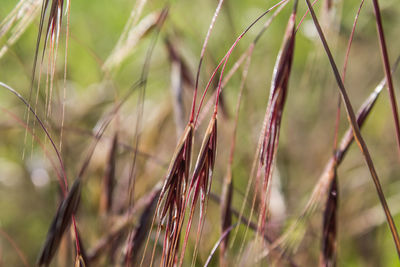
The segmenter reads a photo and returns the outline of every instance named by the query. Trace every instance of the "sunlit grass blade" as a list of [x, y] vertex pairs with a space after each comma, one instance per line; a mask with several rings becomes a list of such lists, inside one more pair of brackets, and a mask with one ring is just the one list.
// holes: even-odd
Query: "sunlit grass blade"
[[104, 70], [109, 71], [121, 65], [121, 64], [126, 58], [132, 54], [139, 41], [143, 39], [161, 20], [165, 19], [164, 11], [160, 11], [151, 13], [145, 17], [136, 25], [132, 25], [123, 41], [122, 42], [122, 38], [105, 61], [103, 68]]

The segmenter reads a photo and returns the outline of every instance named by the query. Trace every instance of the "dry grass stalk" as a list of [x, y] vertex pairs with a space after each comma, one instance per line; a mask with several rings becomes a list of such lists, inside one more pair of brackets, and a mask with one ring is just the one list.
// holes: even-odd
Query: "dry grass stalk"
[[[325, 196], [327, 196], [329, 187], [334, 178], [335, 170], [335, 164], [338, 168], [345, 156], [350, 146], [354, 140], [353, 128], [349, 127], [343, 136], [340, 142], [339, 147], [334, 156], [333, 154], [326, 164], [322, 173], [319, 178], [307, 203], [298, 219], [291, 225], [281, 237], [276, 240], [275, 245], [281, 245], [288, 246], [290, 242], [292, 247], [295, 248], [302, 239], [303, 236], [297, 237], [297, 240], [292, 240], [291, 236], [296, 236], [293, 232], [298, 232], [298, 228], [302, 228], [302, 224], [319, 208]], [[383, 79], [364, 102], [359, 109], [357, 113], [357, 122], [360, 128], [362, 128], [367, 118], [375, 104], [379, 96], [385, 85], [385, 79]], [[398, 57], [395, 64], [392, 69], [392, 73], [396, 70], [400, 61], [400, 57]]]
[[134, 49], [140, 40], [142, 40], [161, 20], [165, 19], [164, 11], [159, 11], [151, 13], [145, 17], [136, 25], [132, 25], [127, 34], [123, 39], [121, 39], [106, 60], [103, 66], [103, 70], [109, 71], [121, 65], [121, 64], [127, 57], [133, 53]]
[[[380, 44], [382, 60], [384, 67], [385, 74], [387, 82], [387, 86], [389, 94], [389, 97], [391, 105], [394, 122], [397, 140], [398, 152], [400, 157], [400, 127], [398, 111], [397, 102], [391, 73], [390, 69], [390, 65], [388, 53], [385, 38], [382, 22], [381, 14], [379, 6], [378, 0], [372, 0], [374, 8], [375, 18], [376, 16], [376, 22], [379, 39], [379, 44]], [[400, 256], [400, 248], [398, 247], [399, 258]]]
[[132, 31], [137, 28], [137, 25], [144, 8], [147, 2], [147, 0], [140, 0], [135, 2], [135, 5], [131, 12], [130, 16], [127, 22], [124, 27], [123, 31], [116, 45], [113, 50], [110, 54], [111, 55], [117, 54], [120, 49], [126, 44], [130, 35], [132, 38]]
[[348, 119], [353, 131], [354, 137], [361, 151], [368, 166], [381, 203], [383, 209], [385, 213], [388, 223], [396, 248], [397, 252], [400, 258], [400, 239], [398, 234], [397, 229], [390, 211], [385, 198], [381, 185], [368, 149], [364, 140], [361, 135], [359, 127], [357, 123], [356, 118], [345, 88], [334, 60], [324, 35], [315, 14], [313, 8], [308, 0], [306, 0], [307, 5], [310, 11], [315, 25], [327, 55], [339, 87], [340, 92], [347, 111]]
[[102, 181], [102, 189], [100, 199], [100, 215], [104, 215], [108, 214], [111, 210], [112, 206], [113, 193], [115, 184], [115, 174], [116, 156], [118, 144], [118, 134], [115, 132], [112, 142], [109, 153], [106, 167], [105, 174]]
[[52, 222], [47, 235], [46, 240], [40, 253], [37, 262], [37, 266], [48, 266], [50, 263], [59, 245], [63, 235], [66, 230], [70, 224], [73, 215], [77, 209], [80, 197], [81, 185], [81, 179], [76, 179], [69, 192], [66, 198], [62, 201]]
[[262, 186], [259, 221], [259, 233], [263, 233], [265, 230], [265, 226], [267, 215], [269, 193], [269, 186], [272, 175], [272, 169], [279, 141], [279, 134], [281, 121], [287, 93], [290, 74], [294, 51], [295, 37], [295, 23], [297, 3], [295, 1], [295, 6], [288, 22], [282, 46], [277, 59], [274, 69], [270, 92], [269, 101], [266, 114], [266, 123], [263, 133], [264, 138], [260, 153], [260, 162], [262, 166], [265, 166], [265, 174]]
[[322, 267], [332, 267], [336, 266], [337, 240], [336, 241], [337, 225], [337, 218], [338, 196], [338, 187], [337, 182], [336, 167], [334, 170], [333, 179], [331, 183], [327, 200], [326, 207], [323, 217], [323, 225], [322, 246], [322, 250], [320, 256], [320, 261], [319, 265]]
[[[42, 63], [43, 61], [48, 42], [49, 44], [49, 61], [50, 77], [47, 77], [47, 82], [50, 82], [48, 96], [46, 97], [47, 103], [46, 102], [47, 116], [50, 116], [51, 110], [53, 84], [56, 66], [57, 54], [63, 16], [64, 0], [52, 0], [51, 6], [49, 12], [47, 26], [45, 30], [45, 34], [42, 54], [41, 59]], [[44, 0], [42, 6], [39, 29], [37, 40], [34, 63], [33, 68], [31, 88], [30, 96], [29, 101], [31, 100], [31, 95], [35, 78], [36, 67], [38, 56], [39, 47], [41, 42], [41, 36], [43, 32], [44, 21], [47, 12], [49, 8], [49, 4], [50, 0]], [[70, 4], [70, 0], [66, 0], [67, 9], [68, 11]]]

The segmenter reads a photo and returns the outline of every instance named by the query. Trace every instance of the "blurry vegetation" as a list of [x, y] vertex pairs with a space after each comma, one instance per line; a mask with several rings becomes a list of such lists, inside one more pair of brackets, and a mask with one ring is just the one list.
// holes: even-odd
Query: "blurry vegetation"
[[[177, 143], [189, 117], [200, 53], [206, 34], [219, 1], [150, 1], [112, 0], [80, 1], [70, 0], [68, 50], [65, 49], [68, 11], [65, 0], [54, 77], [51, 113], [47, 114], [51, 73], [51, 50], [47, 46], [42, 63], [43, 39], [40, 46], [31, 103], [60, 150], [69, 185], [77, 178], [102, 123], [112, 114], [113, 118], [94, 150], [87, 169], [82, 177], [81, 199], [75, 216], [87, 266], [114, 266], [123, 263], [127, 242], [137, 228], [144, 232], [139, 250], [133, 252], [135, 265], [139, 266], [158, 198], [154, 190], [163, 183]], [[333, 150], [338, 93], [337, 84], [310, 15], [307, 15], [297, 33], [292, 67], [282, 119], [279, 143], [272, 177], [266, 233], [273, 242], [284, 236], [302, 212]], [[27, 109], [19, 99], [1, 87], [0, 98], [0, 266], [22, 266], [21, 253], [31, 267], [35, 265], [52, 220], [63, 198], [54, 166], [60, 172], [60, 166], [49, 140], [31, 114], [28, 128], [41, 141], [42, 147], [25, 128]], [[359, 149], [353, 143], [338, 169], [337, 266], [400, 266], [399, 259], [367, 166]], [[260, 200], [257, 196], [255, 207], [251, 213], [253, 195], [260, 194], [261, 184], [256, 190], [252, 184], [249, 196], [245, 197], [270, 92], [271, 77], [293, 4], [290, 0], [256, 44], [251, 58], [239, 112], [232, 172], [233, 190], [231, 207], [236, 213], [244, 206], [243, 219], [252, 221], [257, 228]], [[281, 243], [276, 251], [254, 263], [270, 245], [264, 245], [259, 251], [255, 231], [238, 222], [236, 215], [232, 215], [232, 229], [226, 252], [228, 265], [251, 266], [270, 264], [274, 266], [316, 266], [320, 261], [323, 217], [326, 201], [324, 196], [315, 212], [300, 222], [300, 227]], [[217, 148], [210, 195], [200, 243], [196, 245], [199, 206], [194, 213], [193, 223], [182, 266], [190, 266], [197, 246], [196, 266], [203, 266], [221, 235], [220, 199], [228, 165], [237, 103], [242, 80], [243, 64], [222, 90], [218, 120]], [[361, 130], [369, 149], [395, 222], [400, 223], [400, 166], [393, 118], [386, 86]], [[366, 1], [361, 11], [350, 53], [345, 84], [353, 107], [356, 111], [382, 79], [384, 75], [372, 1]], [[34, 14], [23, 12], [33, 20], [3, 55], [1, 51], [12, 36], [14, 29], [3, 34], [4, 24], [0, 25], [0, 82], [12, 87], [28, 101], [29, 97], [42, 0], [3, 0], [0, 4], [0, 23], [5, 20], [18, 3], [37, 4]], [[200, 74], [197, 107], [212, 72], [239, 35], [260, 15], [278, 1], [233, 1], [225, 0], [210, 36]], [[319, 0], [314, 6], [338, 67], [342, 68], [354, 19], [361, 1]], [[400, 7], [395, 0], [381, 0], [380, 5], [390, 62], [394, 63], [400, 51]], [[132, 13], [140, 2], [146, 3], [135, 25], [142, 25], [132, 33], [125, 57], [114, 65], [104, 65], [112, 54]], [[272, 11], [254, 25], [234, 49], [225, 69], [224, 78], [248, 48], [267, 20], [272, 16]], [[219, 71], [203, 105], [211, 98], [211, 107], [194, 132], [189, 184], [213, 107], [212, 91], [216, 90]], [[52, 261], [52, 266], [71, 266], [75, 260], [75, 236], [73, 230], [68, 230]], [[128, 226], [94, 258], [91, 254], [102, 239], [125, 219], [129, 221]], [[106, 194], [104, 180], [111, 171], [113, 175], [110, 209], [100, 208]], [[145, 265], [149, 265], [158, 223], [156, 218], [144, 259]], [[159, 265], [164, 240], [163, 229], [156, 245], [154, 265]], [[65, 122], [61, 130], [63, 104], [64, 66], [67, 51]], [[338, 135], [340, 139], [349, 125], [342, 107]], [[296, 28], [307, 9], [305, 2], [300, 0], [296, 20]], [[177, 256], [182, 248], [189, 212], [187, 208]], [[145, 61], [149, 65], [145, 86], [135, 85], [142, 78]], [[393, 73], [394, 88], [399, 96], [400, 78], [399, 71]], [[182, 85], [181, 107], [174, 97], [177, 83]], [[208, 266], [221, 266], [218, 249]], [[34, 101], [40, 76], [40, 88], [37, 105]], [[118, 103], [126, 101], [115, 114], [113, 110]], [[160, 18], [167, 6], [168, 10], [164, 23]], [[48, 11], [46, 15], [43, 38], [46, 34]], [[149, 220], [141, 215], [149, 211]], [[174, 58], [168, 44], [176, 53]], [[113, 151], [113, 139], [117, 144]]]

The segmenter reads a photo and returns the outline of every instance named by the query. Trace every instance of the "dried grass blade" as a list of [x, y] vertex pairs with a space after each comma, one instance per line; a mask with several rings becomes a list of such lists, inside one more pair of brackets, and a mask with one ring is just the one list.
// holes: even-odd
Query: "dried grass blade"
[[[376, 22], [379, 39], [379, 44], [380, 42], [382, 60], [384, 67], [385, 74], [387, 82], [387, 86], [389, 93], [389, 95], [392, 111], [394, 121], [397, 140], [398, 152], [400, 157], [400, 125], [399, 121], [398, 108], [395, 93], [392, 77], [390, 69], [390, 65], [388, 53], [385, 38], [380, 10], [378, 0], [372, 0], [374, 8], [375, 18], [376, 16]], [[400, 250], [399, 255], [400, 257]]]
[[354, 137], [363, 155], [368, 166], [380, 200], [383, 209], [385, 213], [390, 230], [396, 247], [397, 252], [400, 258], [400, 240], [395, 223], [392, 216], [386, 201], [381, 185], [368, 149], [363, 138], [362, 138], [359, 127], [357, 123], [355, 115], [352, 107], [335, 62], [332, 55], [319, 23], [312, 6], [308, 0], [306, 0], [307, 5], [310, 11], [315, 25], [327, 55], [339, 87], [340, 92], [347, 111], [348, 119], [353, 131]]
[[37, 260], [37, 266], [48, 266], [50, 263], [60, 243], [61, 239], [67, 228], [70, 225], [73, 214], [76, 212], [80, 198], [81, 184], [81, 179], [76, 179], [69, 192], [66, 198], [62, 201], [52, 222], [47, 234], [46, 240]]

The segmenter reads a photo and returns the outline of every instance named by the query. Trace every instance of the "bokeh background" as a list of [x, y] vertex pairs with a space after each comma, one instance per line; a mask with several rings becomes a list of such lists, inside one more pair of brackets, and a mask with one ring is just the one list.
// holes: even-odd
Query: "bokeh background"
[[[112, 109], [114, 103], [123, 98], [141, 76], [147, 51], [156, 37], [154, 28], [130, 43], [126, 57], [111, 67], [107, 64], [135, 5], [135, 1], [127, 0], [72, 1], [71, 6], [67, 66], [65, 127], [63, 131], [62, 154], [69, 182], [73, 182], [81, 167], [99, 121]], [[275, 173], [277, 193], [271, 207], [277, 223], [273, 235], [278, 236], [299, 216], [332, 152], [338, 92], [331, 69], [312, 22], [308, 14], [298, 32], [292, 72], [283, 119]], [[24, 122], [27, 108], [13, 95], [1, 88], [0, 93], [0, 218], [0, 266], [23, 266], [16, 250], [6, 237], [7, 234], [24, 254], [30, 266], [34, 264], [60, 200], [60, 188], [49, 157], [56, 162], [55, 154], [40, 128], [31, 121], [29, 126], [39, 137], [50, 156], [46, 156], [42, 148], [29, 136], [25, 138], [25, 130], [15, 117]], [[170, 1], [168, 16], [158, 37], [150, 63], [140, 130], [139, 153], [135, 171], [135, 199], [140, 199], [158, 182], [163, 180], [177, 141], [177, 124], [174, 118], [174, 97], [171, 89], [174, 76], [172, 61], [167, 48], [167, 40], [184, 61], [190, 77], [194, 79], [203, 42], [218, 0], [199, 1]], [[338, 240], [338, 266], [400, 266], [395, 247], [367, 167], [358, 148], [353, 144], [338, 172], [339, 187]], [[283, 37], [292, 5], [290, 1], [263, 35], [255, 47], [245, 88], [238, 126], [237, 145], [233, 167], [234, 187], [232, 208], [239, 210], [246, 200], [245, 216], [249, 216], [252, 197], [244, 199], [246, 189], [267, 103], [273, 68]], [[99, 215], [101, 185], [113, 136], [117, 131], [119, 144], [116, 161], [116, 185], [114, 197], [115, 214], [126, 208], [127, 192], [126, 187], [132, 161], [138, 107], [138, 94], [134, 93], [127, 100], [98, 143], [85, 176], [77, 219], [85, 248], [89, 251], [107, 231], [107, 219]], [[400, 224], [400, 204], [399, 160], [388, 94], [385, 88], [362, 131], [369, 148], [395, 221]], [[345, 86], [356, 110], [384, 76], [372, 2], [366, 1], [361, 12], [350, 54]], [[211, 73], [240, 33], [264, 11], [277, 1], [234, 1], [226, 0], [211, 35], [200, 77], [200, 93], [204, 88]], [[0, 81], [16, 89], [23, 97], [28, 98], [38, 30], [40, 7], [32, 15], [32, 22], [0, 58]], [[343, 65], [348, 40], [360, 1], [319, 0], [315, 6], [339, 68]], [[41, 77], [37, 111], [56, 143], [60, 143], [65, 48], [66, 20], [64, 16], [60, 37], [50, 115], [46, 116], [46, 81], [49, 72], [48, 53], [44, 57], [42, 71], [35, 74]], [[228, 160], [235, 108], [241, 80], [240, 69], [223, 89], [223, 113], [219, 116], [218, 150], [211, 192], [220, 196]], [[304, 239], [288, 253], [300, 266], [314, 266], [318, 263], [322, 234], [322, 210], [319, 209], [305, 224]], [[393, 64], [400, 52], [400, 7], [396, 0], [380, 1], [390, 60]], [[220, 235], [219, 204], [210, 199], [196, 266], [202, 266]], [[270, 15], [266, 15], [241, 41], [232, 54], [227, 66], [228, 71], [246, 50]], [[228, 253], [233, 260], [243, 242], [246, 248], [255, 236], [252, 230], [243, 241], [245, 226], [240, 226], [237, 239]], [[162, 10], [167, 2], [157, 0], [146, 3], [138, 23]], [[183, 82], [184, 124], [188, 118], [193, 89], [190, 83]], [[4, 20], [18, 3], [30, 1], [4, 0], [0, 4], [0, 21]], [[198, 151], [209, 115], [204, 119], [195, 136], [195, 156]], [[190, 238], [185, 265], [190, 264], [195, 238], [195, 234]], [[70, 266], [60, 253], [53, 262], [54, 266]], [[349, 126], [342, 110], [339, 137]], [[112, 266], [105, 253], [95, 266]], [[299, 1], [298, 22], [306, 10], [305, 1]], [[0, 49], [6, 45], [13, 32], [1, 36]], [[397, 96], [400, 78], [398, 70], [393, 76]], [[218, 258], [215, 254], [210, 265], [218, 267]], [[133, 225], [137, 224], [140, 213], [133, 216]], [[324, 7], [327, 2], [332, 4], [328, 14]], [[277, 266], [285, 266], [284, 262], [270, 261]]]

